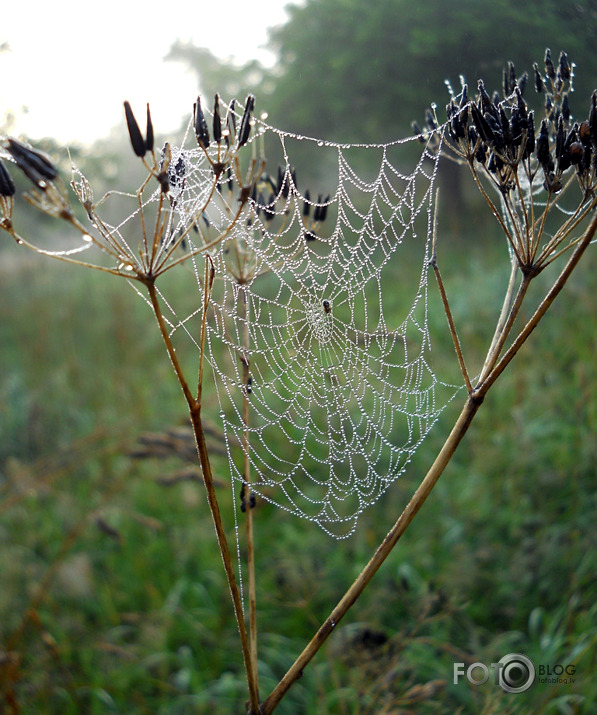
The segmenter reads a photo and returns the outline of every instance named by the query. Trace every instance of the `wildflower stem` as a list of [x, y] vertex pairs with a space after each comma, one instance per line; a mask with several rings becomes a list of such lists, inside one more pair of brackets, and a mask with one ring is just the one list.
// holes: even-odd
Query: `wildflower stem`
[[[153, 310], [157, 320], [162, 337], [175, 372], [188, 404], [191, 422], [196, 442], [197, 451], [202, 470], [209, 505], [232, 600], [240, 636], [242, 652], [247, 676], [251, 708], [252, 712], [258, 713], [258, 695], [257, 684], [251, 662], [249, 643], [241, 598], [233, 567], [228, 543], [219, 506], [201, 418], [201, 404], [191, 393], [174, 349], [159, 302], [154, 280], [147, 279], [146, 284]], [[207, 298], [207, 283], [204, 295], [204, 305]], [[204, 341], [204, 329], [202, 339]]]
[[512, 344], [492, 370], [483, 383], [483, 389], [485, 393], [501, 374], [538, 324], [566, 283], [575, 267], [597, 233], [597, 215], [595, 215], [579, 241], [574, 251], [551, 288], [542, 301], [533, 315], [522, 329]]
[[448, 301], [440, 271], [437, 262], [436, 248], [437, 234], [437, 216], [439, 201], [439, 192], [436, 193], [435, 209], [432, 248], [432, 255], [430, 263], [434, 270], [444, 309], [448, 322], [455, 350], [468, 393], [472, 393], [472, 388], [455, 325]]
[[272, 712], [294, 682], [301, 676], [304, 669], [330, 635], [339, 622], [359, 597], [415, 517], [452, 457], [458, 445], [466, 433], [482, 401], [474, 391], [467, 399], [461, 413], [435, 461], [397, 521], [381, 543], [368, 563], [318, 630], [309, 643], [269, 696], [261, 705], [261, 714], [268, 715]]
[[258, 661], [257, 644], [256, 588], [255, 553], [253, 531], [253, 506], [254, 502], [251, 496], [251, 475], [249, 453], [250, 448], [249, 435], [249, 399], [250, 371], [249, 348], [249, 330], [247, 304], [247, 292], [244, 288], [239, 292], [240, 312], [240, 318], [242, 326], [243, 344], [242, 366], [243, 394], [243, 419], [245, 427], [242, 434], [243, 452], [243, 471], [246, 527], [249, 611], [249, 630], [251, 665], [254, 681], [258, 684], [258, 676], [257, 665]]
[[497, 343], [503, 331], [505, 323], [510, 312], [514, 298], [519, 267], [515, 256], [512, 252], [511, 257], [511, 270], [508, 285], [494, 334], [481, 372], [481, 376], [485, 375], [488, 370], [488, 365], [490, 358], [494, 353]]
[[[523, 276], [515, 296], [514, 297], [507, 313], [507, 317], [500, 328], [495, 334], [485, 360], [484, 365], [477, 384], [481, 384], [496, 364], [502, 350], [518, 314], [523, 301], [531, 281], [537, 274], [535, 273], [525, 273]], [[510, 297], [507, 293], [506, 300]]]
[[[521, 331], [510, 347], [495, 366], [487, 369], [487, 377], [469, 395], [457, 420], [437, 457], [404, 510], [361, 573], [346, 592], [305, 648], [272, 692], [261, 705], [261, 714], [270, 715], [291, 686], [302, 674], [304, 669], [324, 643], [342, 618], [359, 597], [406, 530], [431, 492], [470, 426], [488, 391], [508, 365], [543, 317], [565, 284], [597, 232], [597, 214], [586, 230], [564, 268], [534, 314]], [[529, 279], [522, 282], [501, 334], [508, 334], [528, 286], [522, 287]]]

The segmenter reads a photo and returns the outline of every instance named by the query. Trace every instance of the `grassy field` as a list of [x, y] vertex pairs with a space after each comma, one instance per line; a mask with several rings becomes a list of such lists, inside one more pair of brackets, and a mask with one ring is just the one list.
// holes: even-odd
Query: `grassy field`
[[[158, 461], [131, 457], [140, 435], [184, 424], [184, 405], [149, 310], [122, 281], [48, 261], [10, 245], [0, 252], [0, 584], [0, 684], [7, 708], [17, 702], [22, 713], [169, 713], [244, 713], [246, 689], [231, 606], [201, 482], [167, 478], [184, 464], [176, 458]], [[278, 709], [280, 713], [591, 713], [597, 706], [597, 555], [594, 523], [597, 518], [596, 290], [593, 250], [538, 330], [493, 391], [428, 503], [353, 610]], [[459, 408], [458, 398], [446, 411], [404, 475], [364, 517], [351, 540], [336, 542], [311, 525], [261, 503], [256, 514], [261, 691], [266, 696], [357, 574], [402, 509], [443, 440]], [[456, 240], [441, 263], [472, 374], [493, 325], [504, 288], [503, 246], [472, 236]], [[453, 663], [494, 662], [509, 652], [523, 653], [542, 666], [574, 665], [574, 683], [536, 683], [527, 693], [510, 696], [494, 685], [453, 684]], [[448, 379], [458, 379], [457, 368], [433, 284], [430, 313], [434, 362]], [[233, 542], [234, 520], [227, 464], [217, 456], [214, 461]]]

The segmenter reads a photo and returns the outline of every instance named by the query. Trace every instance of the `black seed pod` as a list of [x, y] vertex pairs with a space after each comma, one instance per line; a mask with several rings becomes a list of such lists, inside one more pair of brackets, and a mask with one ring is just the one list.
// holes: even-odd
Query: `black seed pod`
[[283, 168], [278, 164], [277, 173], [277, 180], [276, 184], [275, 189], [276, 196], [280, 196], [283, 192], [283, 188], [285, 185], [285, 174], [282, 169]]
[[527, 129], [525, 149], [523, 155], [523, 159], [527, 158], [531, 155], [535, 148], [535, 135], [534, 116], [534, 112], [532, 111], [528, 113], [527, 124]]
[[571, 116], [569, 104], [568, 94], [564, 94], [562, 100], [561, 114], [565, 122], [569, 122]]
[[494, 153], [492, 153], [489, 160], [487, 167], [490, 172], [495, 173], [499, 172], [503, 167], [503, 163], [501, 159]]
[[238, 138], [238, 146], [241, 147], [247, 143], [251, 129], [251, 116], [254, 108], [255, 98], [251, 94], [247, 96], [244, 112], [241, 121]]
[[523, 95], [527, 85], [528, 81], [528, 73], [525, 71], [518, 80], [517, 82], [519, 90], [521, 95]]
[[276, 196], [272, 192], [268, 199], [268, 203], [264, 207], [264, 216], [265, 220], [269, 222], [274, 219], [275, 215], [275, 208]]
[[481, 143], [477, 149], [475, 153], [475, 159], [484, 166], [487, 159], [487, 149], [485, 144]]
[[504, 148], [504, 139], [501, 128], [500, 123], [494, 116], [487, 112], [484, 116], [488, 127], [490, 127], [492, 138], [491, 143], [499, 150]]
[[564, 122], [561, 116], [558, 123], [558, 127], [556, 135], [556, 139], [555, 154], [556, 158], [560, 158], [562, 154], [564, 146], [565, 137], [565, 133]]
[[569, 149], [570, 164], [577, 165], [583, 160], [585, 152], [583, 145], [577, 141], [571, 143]]
[[504, 139], [504, 143], [508, 146], [511, 143], [512, 139], [509, 122], [504, 108], [501, 105], [499, 109], [500, 117], [501, 131]]
[[485, 112], [489, 111], [492, 112], [494, 111], [494, 105], [485, 88], [483, 80], [478, 80], [478, 87], [481, 105], [481, 109]]
[[589, 116], [589, 120], [588, 122], [593, 143], [597, 148], [597, 90], [595, 90], [592, 95], [592, 104]]
[[583, 121], [579, 127], [579, 136], [580, 140], [584, 146], [590, 146], [591, 138], [591, 133], [589, 124], [587, 121]]
[[534, 73], [534, 87], [536, 92], [539, 93], [543, 92], [544, 86], [543, 79], [539, 71], [537, 63], [534, 63], [533, 67]]
[[426, 142], [425, 136], [424, 136], [422, 131], [419, 125], [416, 121], [411, 122], [411, 124], [413, 131], [414, 135], [417, 136], [419, 142], [425, 144]]
[[475, 103], [471, 103], [470, 107], [472, 120], [478, 134], [484, 142], [489, 143], [493, 138], [493, 132], [479, 109]]
[[559, 57], [559, 64], [558, 73], [562, 80], [566, 81], [570, 80], [571, 76], [571, 70], [570, 65], [568, 61], [567, 55], [563, 50]]
[[0, 160], [0, 196], [6, 197], [10, 197], [14, 195], [16, 190], [13, 182], [11, 177], [3, 163]]
[[320, 221], [321, 205], [322, 197], [319, 193], [318, 197], [316, 205], [315, 205], [313, 217], [314, 221], [316, 222]]
[[124, 101], [125, 116], [128, 130], [131, 142], [135, 155], [141, 158], [145, 155], [147, 148], [138, 124], [133, 114], [129, 101]]
[[551, 53], [549, 48], [547, 48], [545, 54], [544, 62], [545, 64], [545, 70], [546, 74], [550, 79], [554, 79], [556, 75], [554, 66], [551, 57]]
[[261, 211], [265, 206], [265, 201], [264, 197], [262, 193], [259, 193], [259, 194], [255, 202], [255, 205], [256, 215], [259, 216]]
[[427, 109], [425, 113], [425, 120], [428, 127], [431, 131], [435, 131], [437, 128], [437, 123], [436, 123], [434, 115], [431, 109]]
[[196, 103], [193, 105], [194, 117], [194, 129], [197, 141], [205, 149], [207, 149], [210, 143], [209, 131], [205, 117], [201, 105], [200, 98], [198, 95]]
[[511, 136], [511, 140], [514, 146], [519, 146], [522, 141], [522, 134], [524, 129], [526, 129], [526, 117], [523, 119], [518, 108], [515, 108], [511, 115], [509, 131]]
[[303, 211], [303, 215], [304, 217], [308, 217], [310, 212], [310, 194], [309, 190], [306, 190], [304, 198]]
[[154, 147], [154, 134], [152, 122], [150, 112], [149, 104], [147, 104], [147, 113], [146, 134], [145, 145], [147, 150], [152, 152]]
[[328, 207], [330, 199], [330, 195], [328, 194], [325, 198], [323, 204], [319, 207], [320, 211], [319, 212], [319, 216], [318, 220], [321, 222], [324, 222], [327, 216]]
[[229, 131], [232, 136], [235, 136], [236, 132], [236, 119], [235, 108], [236, 100], [232, 99], [229, 106], [226, 119]]
[[45, 188], [46, 182], [51, 181], [57, 177], [58, 173], [56, 168], [47, 156], [41, 152], [25, 145], [17, 140], [9, 137], [7, 149], [15, 161], [17, 165], [26, 176], [30, 180], [40, 188]]
[[547, 121], [543, 118], [541, 125], [537, 142], [537, 161], [544, 167], [551, 162], [551, 157], [549, 149], [549, 135]]
[[460, 109], [464, 109], [468, 102], [468, 88], [466, 84], [465, 83], [462, 87], [462, 91], [460, 105]]
[[221, 143], [222, 129], [220, 113], [219, 96], [216, 92], [215, 97], [213, 115], [213, 133], [214, 139], [217, 143]]
[[553, 107], [552, 98], [550, 94], [546, 92], [545, 101], [545, 110], [548, 115], [550, 115]]
[[508, 62], [508, 66], [503, 70], [503, 91], [504, 97], [508, 97], [512, 93], [510, 67], [513, 66], [512, 62]]

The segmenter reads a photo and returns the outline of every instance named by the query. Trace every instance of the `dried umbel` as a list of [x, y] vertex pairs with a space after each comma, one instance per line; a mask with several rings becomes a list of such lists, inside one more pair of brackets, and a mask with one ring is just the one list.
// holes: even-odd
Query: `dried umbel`
[[[533, 66], [535, 92], [544, 95], [544, 116], [539, 122], [524, 97], [528, 74], [517, 78], [513, 63], [509, 63], [503, 74], [503, 97], [496, 93], [490, 97], [482, 80], [478, 81], [476, 98], [470, 100], [466, 83], [457, 97], [451, 91], [452, 97], [446, 109], [448, 119], [445, 145], [459, 161], [468, 164], [479, 187], [505, 232], [521, 270], [538, 272], [575, 243], [570, 234], [588, 214], [595, 202], [597, 186], [597, 123], [596, 94], [592, 95], [588, 118], [583, 121], [573, 121], [569, 101], [573, 76], [572, 67], [565, 52], [561, 52], [556, 68], [548, 48], [544, 59], [545, 73], [541, 73], [537, 64]], [[557, 205], [564, 207], [564, 201], [571, 216], [552, 237], [545, 231], [547, 214]], [[434, 115], [428, 113], [426, 133], [414, 125], [422, 140], [439, 141], [439, 130]], [[497, 191], [500, 199], [497, 204], [485, 190], [488, 181]], [[571, 196], [575, 183], [580, 189], [580, 197], [575, 199]]]
[[[75, 218], [69, 203], [66, 190], [59, 176], [58, 170], [50, 158], [44, 153], [16, 139], [9, 137], [1, 145], [0, 154], [12, 164], [18, 168], [31, 183], [33, 187], [24, 195], [27, 201], [49, 215], [64, 219], [79, 229], [80, 225]], [[0, 226], [9, 233], [20, 243], [25, 243], [24, 239], [17, 235], [12, 222], [13, 198], [16, 189], [5, 164], [0, 162], [0, 209], [1, 213]]]

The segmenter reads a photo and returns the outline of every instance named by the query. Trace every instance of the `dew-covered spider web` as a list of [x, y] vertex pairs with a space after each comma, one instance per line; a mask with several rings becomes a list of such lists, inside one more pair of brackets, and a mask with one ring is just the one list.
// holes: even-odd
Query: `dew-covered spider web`
[[[265, 146], [268, 162], [239, 218], [239, 185], [224, 171], [212, 199], [213, 169], [197, 144], [171, 149], [170, 182], [180, 228], [196, 222], [186, 239], [185, 251], [207, 250], [193, 257], [201, 297], [203, 292], [204, 256], [208, 252], [215, 274], [206, 317], [205, 359], [212, 369], [232, 477], [239, 485], [250, 480], [252, 491], [292, 514], [311, 520], [337, 538], [353, 533], [360, 513], [378, 500], [403, 471], [457, 389], [442, 382], [430, 367], [427, 291], [433, 217], [434, 186], [439, 152], [432, 152], [414, 139], [368, 146], [323, 142], [284, 133], [259, 121], [242, 172], [258, 166], [262, 142]], [[170, 321], [173, 335], [184, 332], [199, 340], [190, 323], [200, 314], [180, 316], [173, 311]], [[208, 206], [198, 218], [197, 206]]]

